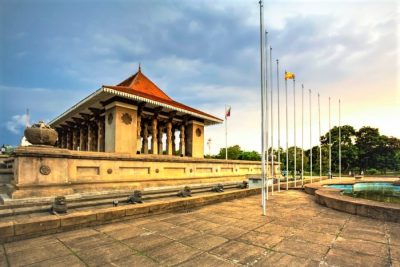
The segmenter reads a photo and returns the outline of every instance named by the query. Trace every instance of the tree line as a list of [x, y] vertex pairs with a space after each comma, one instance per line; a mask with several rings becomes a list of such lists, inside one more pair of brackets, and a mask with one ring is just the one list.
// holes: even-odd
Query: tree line
[[[341, 127], [341, 170], [343, 174], [350, 173], [361, 172], [362, 171], [367, 174], [386, 174], [390, 172], [396, 172], [400, 171], [400, 139], [394, 137], [390, 137], [380, 134], [378, 129], [367, 126], [362, 127], [358, 131], [353, 127], [349, 125], [345, 125]], [[261, 157], [260, 153], [256, 151], [246, 151], [241, 149], [239, 145], [236, 145], [228, 147], [228, 159], [237, 160], [261, 161]], [[339, 173], [339, 128], [336, 126], [331, 129], [331, 139], [332, 173]], [[304, 170], [310, 172], [310, 160], [312, 160], [313, 170], [316, 174], [319, 173], [319, 145], [312, 147], [312, 159], [311, 158], [311, 149], [304, 150]], [[329, 131], [320, 137], [322, 157], [322, 165], [323, 175], [327, 175], [329, 162]], [[281, 169], [284, 170], [286, 166], [286, 150], [282, 148], [275, 149], [274, 154], [274, 159], [277, 160], [279, 151], [281, 160]], [[294, 147], [289, 147], [289, 171], [293, 172], [294, 158]], [[301, 159], [302, 149], [296, 146], [297, 161], [296, 159], [297, 171], [301, 171]], [[225, 148], [221, 148], [218, 154], [206, 157], [212, 158], [225, 159]], [[270, 155], [271, 148], [270, 147], [268, 155]]]

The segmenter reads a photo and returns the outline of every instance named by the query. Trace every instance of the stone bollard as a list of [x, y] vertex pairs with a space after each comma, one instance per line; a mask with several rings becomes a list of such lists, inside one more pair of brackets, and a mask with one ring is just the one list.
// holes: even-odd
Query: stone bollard
[[179, 197], [189, 197], [193, 196], [191, 194], [191, 188], [189, 186], [185, 186], [184, 189], [180, 190], [177, 195]]
[[142, 203], [143, 203], [142, 198], [142, 192], [139, 190], [135, 190], [132, 195], [131, 194], [128, 198], [128, 201], [127, 202], [131, 204]]

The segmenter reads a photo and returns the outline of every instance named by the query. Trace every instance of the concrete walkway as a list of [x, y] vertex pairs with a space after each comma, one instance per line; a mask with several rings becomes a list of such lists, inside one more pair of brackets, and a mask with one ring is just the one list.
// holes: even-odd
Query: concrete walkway
[[400, 224], [378, 221], [335, 211], [316, 204], [312, 197], [300, 191], [284, 191], [271, 197], [268, 203], [268, 213], [266, 217], [260, 216], [260, 195], [207, 206], [192, 211], [169, 213], [62, 233], [1, 245], [1, 266], [175, 266], [299, 266], [400, 266]]

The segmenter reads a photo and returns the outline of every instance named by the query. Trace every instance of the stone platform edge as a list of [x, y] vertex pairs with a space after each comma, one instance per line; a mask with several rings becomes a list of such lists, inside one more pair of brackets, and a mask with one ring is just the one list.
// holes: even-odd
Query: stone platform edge
[[201, 196], [196, 196], [165, 201], [161, 201], [148, 203], [127, 205], [117, 207], [103, 208], [90, 211], [79, 211], [63, 215], [52, 215], [36, 217], [18, 220], [0, 222], [0, 243], [4, 243], [19, 240], [60, 232], [76, 229], [84, 227], [105, 224], [117, 221], [121, 221], [131, 219], [172, 211], [184, 210], [196, 208], [205, 205], [258, 194], [261, 192], [261, 188], [252, 188], [250, 189], [243, 189], [216, 194]]
[[[374, 180], [362, 181], [354, 180], [356, 181], [330, 181], [327, 183], [316, 183], [305, 185], [305, 192], [315, 196], [315, 201], [322, 205], [336, 210], [352, 214], [375, 219], [400, 223], [400, 205], [392, 203], [379, 202], [375, 201], [347, 196], [341, 194], [342, 190], [334, 188], [324, 187], [327, 184], [352, 184], [362, 182], [371, 182]], [[377, 182], [385, 182], [389, 180], [381, 180]], [[393, 182], [392, 178], [390, 181]]]

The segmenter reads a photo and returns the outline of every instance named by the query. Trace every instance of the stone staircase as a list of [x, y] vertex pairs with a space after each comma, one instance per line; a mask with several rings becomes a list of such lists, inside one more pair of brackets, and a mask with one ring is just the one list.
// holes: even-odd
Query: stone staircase
[[[117, 192], [106, 192], [101, 194], [97, 193], [83, 195], [79, 194], [70, 195], [66, 196], [67, 204], [69, 210], [85, 210], [98, 208], [111, 207], [113, 206], [113, 201], [118, 201], [118, 205], [127, 205], [127, 198], [134, 192], [130, 191], [119, 191]], [[4, 203], [0, 207], [0, 218], [5, 219], [13, 216], [47, 212], [49, 211], [54, 198], [41, 198], [19, 199], [10, 199], [6, 193], [2, 193], [0, 196], [2, 198]], [[177, 193], [184, 187], [172, 187], [152, 189], [142, 190], [142, 199], [144, 203], [178, 198]], [[203, 184], [201, 185], [191, 185], [190, 187], [193, 195], [211, 194], [212, 188], [217, 184]], [[225, 191], [231, 191], [236, 190], [244, 183], [222, 183]]]

